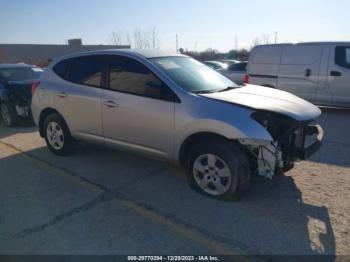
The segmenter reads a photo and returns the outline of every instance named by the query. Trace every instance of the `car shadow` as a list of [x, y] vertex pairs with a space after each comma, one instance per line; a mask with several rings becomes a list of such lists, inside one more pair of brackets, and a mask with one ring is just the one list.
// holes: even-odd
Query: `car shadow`
[[[67, 175], [78, 176], [109, 189], [118, 191], [137, 203], [151, 207], [161, 215], [183, 225], [190, 230], [195, 229], [212, 238], [230, 245], [238, 245], [250, 254], [257, 255], [266, 254], [331, 255], [335, 254], [336, 245], [332, 226], [327, 207], [304, 203], [302, 194], [291, 175], [281, 175], [270, 181], [254, 176], [251, 190], [243, 198], [236, 202], [214, 200], [190, 190], [181, 169], [158, 161], [122, 152], [114, 151], [92, 146], [82, 146], [70, 157], [58, 157], [48, 153], [48, 149], [44, 147], [29, 151], [24, 153], [37, 161], [41, 161], [48, 164], [56, 169], [62, 169]], [[0, 159], [0, 165], [21, 161], [21, 154], [17, 154]], [[310, 231], [310, 220], [323, 225], [322, 233]], [[87, 228], [96, 226], [83, 224], [78, 226]], [[32, 221], [32, 219], [23, 215], [22, 220]], [[35, 174], [35, 169], [27, 174]], [[99, 225], [109, 227], [114, 225]]]
[[[330, 255], [334, 255], [336, 250], [336, 243], [332, 225], [327, 207], [323, 205], [319, 206], [304, 202], [302, 191], [298, 188], [292, 175], [287, 174], [276, 176], [273, 180], [269, 180], [259, 177], [253, 177], [252, 186], [251, 190], [237, 204], [246, 210], [250, 210], [254, 214], [268, 217], [271, 223], [279, 223], [283, 232], [285, 229], [286, 236], [296, 233], [297, 237], [295, 240], [298, 247], [302, 250], [302, 254], [311, 254], [320, 255], [325, 254]], [[316, 226], [312, 223], [317, 223], [322, 230], [316, 232], [309, 227]]]

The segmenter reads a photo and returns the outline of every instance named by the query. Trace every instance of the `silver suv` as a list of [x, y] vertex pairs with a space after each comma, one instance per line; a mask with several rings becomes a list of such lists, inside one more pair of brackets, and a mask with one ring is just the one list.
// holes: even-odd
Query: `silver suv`
[[[190, 183], [198, 191], [214, 197], [229, 199], [236, 198], [248, 189], [251, 175], [256, 174], [270, 178], [275, 174], [287, 171], [292, 168], [295, 160], [304, 159], [318, 150], [323, 140], [323, 132], [320, 126], [309, 124], [322, 113], [317, 107], [287, 92], [251, 85], [240, 87], [214, 70], [187, 56], [151, 51], [121, 50], [106, 50], [75, 54], [57, 59], [46, 70], [39, 81], [33, 85], [32, 114], [41, 134], [50, 150], [57, 155], [65, 155], [71, 152], [76, 139], [144, 153], [176, 162], [184, 166]], [[306, 149], [304, 145], [306, 136], [312, 136], [313, 141]]]

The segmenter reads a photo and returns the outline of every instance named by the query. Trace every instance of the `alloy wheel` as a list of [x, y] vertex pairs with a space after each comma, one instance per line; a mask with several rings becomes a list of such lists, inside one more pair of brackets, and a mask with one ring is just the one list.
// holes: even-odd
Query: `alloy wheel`
[[64, 144], [64, 135], [62, 127], [57, 123], [55, 122], [50, 122], [47, 126], [47, 133], [46, 131], [48, 141], [51, 146], [56, 150], [60, 150], [63, 148]]
[[228, 191], [230, 187], [232, 178], [231, 177], [231, 172], [227, 164], [219, 157], [213, 154], [203, 154], [196, 158], [193, 165], [193, 173], [194, 179], [197, 184], [202, 190], [211, 195], [216, 195], [214, 196], [222, 195]]

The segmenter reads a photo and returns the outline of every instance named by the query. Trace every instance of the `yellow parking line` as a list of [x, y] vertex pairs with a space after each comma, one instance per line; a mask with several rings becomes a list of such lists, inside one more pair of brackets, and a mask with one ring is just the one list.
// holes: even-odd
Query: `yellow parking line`
[[131, 201], [127, 200], [120, 199], [114, 198], [116, 199], [112, 199], [122, 206], [137, 213], [142, 216], [154, 222], [154, 223], [162, 225], [170, 229], [179, 235], [183, 236], [213, 252], [216, 254], [225, 255], [242, 255], [241, 253], [237, 252], [218, 242], [210, 239], [205, 236], [205, 235], [201, 233], [196, 230], [187, 228], [183, 226], [165, 218], [157, 213], [140, 206]]
[[[207, 237], [203, 234], [195, 229], [191, 229], [176, 223], [153, 211], [147, 209], [129, 200], [116, 198], [113, 198], [113, 201], [118, 204], [157, 224], [163, 225], [172, 231], [202, 246], [216, 254], [225, 255], [243, 255], [243, 254]], [[41, 168], [46, 169], [59, 176], [89, 191], [103, 193], [103, 189], [86, 181], [82, 180], [78, 177], [74, 177], [63, 170], [53, 166], [37, 158], [32, 156], [10, 144], [6, 143], [0, 141], [0, 146], [8, 149], [16, 154], [20, 154], [33, 162]], [[240, 261], [250, 261], [244, 257], [240, 257]]]

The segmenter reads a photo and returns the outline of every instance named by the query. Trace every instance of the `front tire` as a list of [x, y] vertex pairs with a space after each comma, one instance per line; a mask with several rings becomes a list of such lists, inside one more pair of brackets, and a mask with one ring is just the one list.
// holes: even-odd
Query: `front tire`
[[190, 150], [186, 167], [186, 172], [190, 185], [197, 191], [211, 197], [222, 199], [233, 200], [237, 199], [245, 192], [249, 189], [251, 176], [248, 159], [244, 153], [235, 145], [229, 141], [219, 140], [218, 141], [208, 142], [197, 144]]
[[9, 127], [14, 126], [18, 123], [19, 118], [15, 109], [14, 106], [7, 102], [3, 102], [2, 104], [1, 102], [1, 115], [2, 121], [4, 124], [4, 125]]
[[44, 135], [45, 140], [48, 147], [54, 154], [62, 156], [66, 155], [72, 152], [73, 146], [73, 139], [67, 126], [64, 120], [60, 115], [56, 114], [52, 114], [45, 118], [43, 127]]

